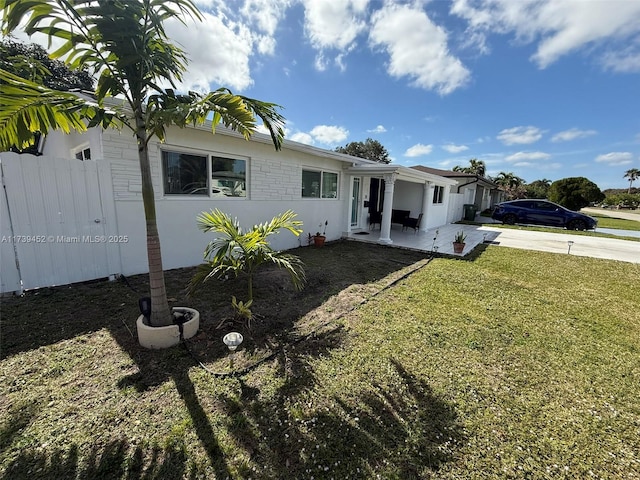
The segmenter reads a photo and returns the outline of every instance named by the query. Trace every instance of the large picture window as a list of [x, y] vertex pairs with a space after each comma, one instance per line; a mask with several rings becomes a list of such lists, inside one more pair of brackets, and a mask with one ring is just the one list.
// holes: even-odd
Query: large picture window
[[219, 191], [225, 196], [238, 197], [246, 197], [246, 160], [241, 160], [216, 157], [212, 157], [212, 188], [214, 196], [218, 196]]
[[247, 197], [247, 191], [246, 181], [247, 175], [247, 160], [183, 153], [168, 151], [163, 151], [162, 155], [164, 191], [165, 195], [188, 195], [207, 196], [224, 198], [233, 197]]
[[337, 198], [338, 194], [338, 173], [318, 171], [302, 170], [302, 198]]
[[434, 204], [443, 204], [444, 188], [445, 187], [436, 185], [434, 188], [433, 203]]
[[163, 151], [162, 156], [164, 179], [164, 194], [169, 195], [208, 195], [207, 168], [207, 157], [205, 156], [173, 152]]

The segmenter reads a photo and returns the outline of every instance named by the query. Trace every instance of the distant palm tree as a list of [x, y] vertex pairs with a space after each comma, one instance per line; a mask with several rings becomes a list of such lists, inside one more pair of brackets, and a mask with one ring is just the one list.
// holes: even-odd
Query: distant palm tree
[[526, 196], [526, 190], [524, 186], [525, 181], [511, 172], [499, 172], [497, 176], [492, 180], [500, 186], [500, 189], [506, 193], [508, 199], [522, 198]]
[[634, 169], [627, 170], [624, 175], [623, 178], [628, 178], [629, 183], [629, 187], [628, 191], [629, 195], [631, 193], [632, 183], [639, 178], [640, 178], [640, 170], [636, 168], [632, 168]]
[[497, 176], [494, 178], [494, 182], [504, 187], [518, 187], [524, 184], [524, 179], [517, 176], [511, 172], [499, 172]]
[[484, 177], [486, 173], [486, 167], [485, 162], [481, 160], [477, 160], [475, 157], [469, 160], [470, 165], [467, 167], [457, 166], [453, 167], [453, 171], [465, 173], [473, 174]]
[[[142, 184], [142, 195], [146, 222], [149, 275], [152, 309], [150, 321], [153, 326], [171, 325], [173, 321], [167, 300], [157, 226], [153, 186], [149, 156], [149, 141], [154, 135], [164, 141], [166, 127], [172, 125], [183, 126], [204, 123], [211, 113], [214, 128], [219, 122], [239, 132], [247, 139], [256, 131], [258, 116], [269, 131], [276, 150], [281, 148], [284, 120], [277, 110], [280, 106], [233, 94], [228, 89], [222, 88], [206, 94], [191, 92], [183, 96], [159, 86], [164, 82], [174, 87], [186, 71], [187, 61], [183, 51], [170, 42], [163, 25], [165, 21], [174, 19], [184, 23], [183, 17], [201, 20], [201, 14], [191, 0], [43, 0], [36, 2], [20, 0], [0, 0], [2, 11], [2, 33], [7, 36], [19, 27], [29, 35], [39, 32], [62, 41], [62, 45], [51, 57], [64, 57], [70, 68], [86, 67], [99, 75], [94, 100], [88, 101], [70, 93], [50, 89], [0, 70], [0, 148], [7, 149], [13, 145], [23, 148], [33, 143], [33, 132], [60, 129], [67, 133], [71, 130], [83, 131], [90, 127], [128, 127], [137, 141]], [[105, 107], [105, 99], [116, 96], [124, 101], [124, 107]]]

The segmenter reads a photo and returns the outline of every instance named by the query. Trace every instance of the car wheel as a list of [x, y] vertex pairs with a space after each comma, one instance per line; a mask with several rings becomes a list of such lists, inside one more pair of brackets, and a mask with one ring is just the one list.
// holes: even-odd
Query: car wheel
[[504, 216], [503, 221], [504, 224], [513, 225], [515, 224], [517, 220], [517, 216], [513, 214], [508, 214]]
[[567, 225], [567, 229], [572, 230], [579, 230], [581, 231], [586, 230], [586, 223], [582, 220], [573, 220]]

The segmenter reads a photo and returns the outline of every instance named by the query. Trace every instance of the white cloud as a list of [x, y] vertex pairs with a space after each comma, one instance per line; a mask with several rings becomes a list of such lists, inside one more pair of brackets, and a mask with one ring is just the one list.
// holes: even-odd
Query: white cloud
[[[253, 38], [250, 30], [242, 24], [227, 21], [222, 15], [218, 16], [208, 13], [203, 13], [203, 22], [188, 22], [186, 26], [175, 20], [166, 21], [165, 27], [170, 38], [185, 50], [189, 59], [189, 66], [181, 84], [184, 89], [200, 91], [211, 91], [210, 84], [223, 85], [233, 89], [242, 90], [247, 88], [253, 84], [249, 66], [249, 58], [252, 54]], [[216, 45], [216, 48], [203, 48], [203, 45]]]
[[640, 72], [640, 42], [636, 42], [629, 47], [613, 52], [615, 51], [606, 52], [603, 56], [601, 62], [605, 69], [620, 73], [635, 73]]
[[328, 145], [334, 145], [343, 141], [349, 136], [349, 131], [343, 127], [338, 126], [318, 125], [313, 128], [309, 133], [315, 141]]
[[255, 129], [257, 133], [266, 134], [266, 135], [270, 135], [270, 133], [268, 129], [264, 124], [260, 124]]
[[450, 153], [459, 153], [467, 150], [470, 148], [465, 145], [446, 144], [441, 146], [442, 149]]
[[404, 156], [411, 157], [416, 157], [430, 154], [432, 152], [433, 146], [431, 145], [416, 144], [405, 151]]
[[292, 4], [294, 0], [244, 0], [242, 7], [235, 13], [224, 1], [214, 0], [199, 0], [197, 4], [201, 7], [203, 22], [188, 22], [186, 27], [176, 20], [171, 20], [164, 23], [168, 36], [186, 51], [189, 61], [188, 69], [181, 84], [182, 88], [200, 91], [208, 91], [221, 85], [227, 86], [235, 90], [243, 90], [253, 85], [249, 62], [250, 57], [255, 54], [272, 55], [275, 51], [276, 45], [275, 34], [279, 23], [283, 20], [287, 10]]
[[631, 164], [633, 161], [633, 154], [629, 152], [612, 152], [600, 155], [595, 158], [595, 162], [601, 163], [605, 163], [610, 166], [618, 166]]
[[[620, 66], [624, 71], [625, 59], [635, 59], [640, 53], [639, 43], [629, 45], [640, 32], [640, 2], [632, 0], [601, 1], [549, 0], [454, 0], [450, 12], [465, 19], [469, 25], [467, 35], [473, 35], [482, 52], [487, 50], [486, 42], [488, 35], [496, 33], [504, 34], [513, 33], [520, 43], [537, 43], [537, 49], [531, 58], [540, 68], [545, 68], [567, 54], [581, 50], [604, 54], [605, 64], [610, 63], [610, 67]], [[620, 46], [628, 46], [624, 51]], [[611, 57], [612, 52], [618, 53]]]
[[444, 29], [434, 24], [424, 11], [417, 6], [401, 5], [387, 3], [384, 7], [373, 14], [369, 39], [371, 46], [384, 48], [391, 57], [386, 71], [395, 78], [408, 77], [412, 79], [412, 85], [429, 90], [434, 90], [442, 95], [446, 95], [463, 86], [468, 82], [470, 74], [459, 59], [452, 55], [447, 46], [447, 34]]
[[553, 142], [558, 142], [569, 141], [580, 138], [584, 138], [598, 134], [595, 130], [580, 130], [576, 128], [572, 128], [558, 133], [553, 136], [551, 140]]
[[496, 138], [506, 145], [521, 144], [529, 144], [538, 141], [542, 136], [542, 132], [539, 128], [531, 126], [520, 126], [502, 130]]
[[378, 125], [373, 129], [366, 130], [368, 131], [366, 132], [373, 133], [384, 133], [388, 130], [382, 125]]
[[302, 132], [298, 132], [293, 134], [289, 137], [287, 138], [293, 141], [302, 143], [310, 145], [314, 145], [314, 140], [312, 136], [307, 133]]
[[[538, 152], [518, 152], [514, 154], [505, 157], [505, 160], [509, 162], [526, 162], [536, 160], [545, 160], [551, 157], [551, 155], [546, 153], [537, 151]], [[518, 163], [515, 164], [518, 165]]]
[[253, 25], [262, 32], [270, 37], [274, 36], [279, 23], [284, 17], [286, 11], [292, 3], [290, 0], [245, 0], [241, 10], [242, 15]]
[[517, 162], [513, 164], [513, 166], [522, 167], [534, 167], [536, 164], [530, 162], [526, 162], [524, 161], [522, 162]]
[[343, 70], [346, 68], [344, 61], [344, 54], [349, 52], [354, 47], [357, 36], [366, 28], [365, 18], [368, 0], [304, 0], [305, 14], [305, 33], [311, 44], [318, 52], [315, 62], [316, 68], [321, 71], [327, 68], [328, 62], [324, 51], [333, 49], [339, 52], [335, 60], [336, 65]]

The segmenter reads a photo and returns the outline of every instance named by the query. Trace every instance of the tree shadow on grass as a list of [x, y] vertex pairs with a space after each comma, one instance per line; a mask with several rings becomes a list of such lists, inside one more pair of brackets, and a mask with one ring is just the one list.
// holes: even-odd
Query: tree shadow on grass
[[4, 418], [0, 427], [0, 452], [3, 452], [6, 448], [10, 446], [15, 436], [32, 422], [40, 408], [39, 402], [20, 402], [10, 410], [9, 414]]
[[[409, 372], [398, 361], [389, 360], [398, 382], [391, 386], [375, 385], [356, 399], [345, 398], [338, 394], [324, 399], [328, 408], [302, 407], [296, 402], [296, 398], [309, 398], [300, 387], [313, 384], [314, 375], [305, 359], [289, 358], [289, 368], [301, 370], [284, 385], [272, 400], [260, 400], [255, 396], [223, 397], [222, 402], [229, 419], [229, 431], [238, 445], [252, 458], [254, 474], [261, 478], [393, 478], [411, 479], [434, 477], [444, 464], [455, 459], [457, 450], [464, 441], [463, 430], [452, 405], [437, 396], [427, 383]], [[241, 380], [241, 390], [243, 395], [247, 389]], [[301, 377], [308, 377], [306, 382], [300, 382]]]
[[161, 480], [182, 479], [186, 477], [187, 472], [185, 452], [180, 447], [172, 446], [162, 448], [157, 446], [144, 449], [140, 446], [134, 446], [124, 440], [113, 440], [102, 446], [83, 447], [73, 444], [65, 448], [45, 448], [20, 451], [0, 475], [1, 480], [14, 480], [27, 479], [31, 480], [70, 479], [78, 478], [83, 479]]
[[[260, 401], [258, 390], [245, 384], [237, 406], [234, 399], [224, 398], [222, 402], [231, 419], [230, 431], [263, 473], [262, 478], [287, 478], [304, 477], [315, 467], [313, 457], [301, 452], [300, 447], [310, 452], [317, 442], [323, 442], [323, 452], [340, 462], [343, 456], [364, 454], [364, 460], [351, 460], [348, 468], [336, 468], [337, 477], [343, 472], [353, 472], [353, 464], [380, 472], [375, 463], [396, 439], [374, 429], [370, 432], [344, 421], [349, 412], [335, 399], [336, 409], [318, 414], [318, 422], [298, 418], [283, 407], [289, 396], [296, 397], [314, 387], [315, 377], [308, 359], [336, 347], [342, 339], [338, 332], [314, 338], [298, 346], [289, 344], [298, 319], [324, 303], [326, 299], [352, 285], [363, 285], [380, 279], [424, 257], [417, 253], [347, 242], [318, 249], [304, 249], [307, 274], [311, 280], [307, 291], [293, 292], [265, 274], [255, 289], [256, 303], [264, 305], [278, 320], [263, 325], [244, 347], [250, 350], [261, 348], [275, 329], [283, 349], [279, 370], [287, 379], [275, 402]], [[187, 372], [196, 362], [181, 346], [160, 352], [141, 349], [134, 334], [139, 292], [145, 292], [146, 276], [129, 279], [130, 287], [120, 282], [65, 287], [10, 300], [10, 314], [20, 314], [10, 320], [8, 333], [3, 320], [3, 355], [8, 356], [106, 328], [120, 346], [133, 360], [138, 371], [119, 379], [118, 387], [134, 386], [139, 392], [173, 379], [191, 417], [198, 437], [209, 457], [217, 476], [224, 479], [230, 475], [214, 431]], [[161, 471], [167, 457], [171, 463], [184, 461], [184, 453], [180, 449], [150, 453], [137, 450], [132, 454], [126, 445], [114, 443], [95, 452], [95, 461], [90, 461], [87, 467], [77, 465], [77, 447], [46, 453], [23, 452], [10, 466], [13, 472], [23, 473], [41, 470], [48, 474], [40, 478], [71, 478], [84, 467], [89, 473], [84, 478], [101, 478], [105, 465], [115, 465], [115, 471], [127, 475], [132, 465], [159, 462], [150, 470], [146, 468], [138, 472], [146, 478], [162, 478], [152, 472]], [[188, 268], [167, 275], [167, 289], [175, 304], [192, 306], [201, 312], [201, 326], [205, 334], [202, 362], [207, 363], [225, 357], [228, 352], [220, 340], [225, 332], [216, 329], [220, 319], [216, 316], [222, 302], [227, 305], [236, 283], [212, 285], [218, 303], [212, 302], [209, 291], [194, 299], [186, 299], [183, 290], [190, 276]], [[60, 474], [49, 460], [55, 457], [69, 475]], [[369, 440], [370, 434], [379, 435], [377, 443]], [[398, 415], [410, 417], [410, 411], [400, 411]], [[338, 438], [341, 430], [346, 432], [345, 441]], [[10, 443], [12, 435], [10, 431], [6, 437]], [[126, 468], [119, 466], [126, 459]], [[22, 478], [10, 475], [3, 478]]]
[[191, 418], [196, 433], [210, 460], [216, 474], [216, 478], [224, 479], [231, 478], [231, 474], [228, 469], [225, 460], [224, 455], [220, 447], [208, 417], [199, 400], [193, 384], [186, 371], [173, 376], [176, 387], [180, 396], [183, 400]]

